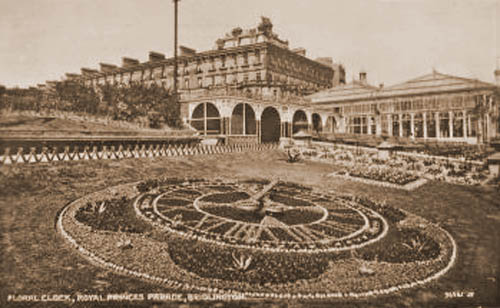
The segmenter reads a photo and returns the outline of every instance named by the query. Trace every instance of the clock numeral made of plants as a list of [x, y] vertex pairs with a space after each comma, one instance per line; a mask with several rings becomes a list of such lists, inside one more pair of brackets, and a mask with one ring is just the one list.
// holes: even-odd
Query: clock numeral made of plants
[[233, 180], [183, 179], [165, 178], [117, 186], [87, 196], [73, 202], [62, 210], [58, 219], [58, 231], [85, 257], [102, 266], [117, 272], [162, 284], [169, 288], [205, 292], [238, 292], [250, 298], [317, 298], [362, 297], [384, 294], [424, 284], [445, 274], [452, 266], [456, 257], [456, 244], [448, 232], [418, 216], [371, 200], [319, 191], [299, 184], [268, 179]]

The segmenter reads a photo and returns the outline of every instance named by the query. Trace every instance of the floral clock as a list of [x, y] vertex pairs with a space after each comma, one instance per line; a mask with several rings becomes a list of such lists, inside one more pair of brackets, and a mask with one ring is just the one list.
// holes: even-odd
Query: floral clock
[[295, 183], [263, 179], [239, 180], [183, 179], [164, 178], [112, 187], [77, 200], [61, 210], [57, 225], [59, 231], [71, 246], [77, 248], [80, 254], [94, 263], [119, 273], [161, 284], [168, 288], [196, 292], [224, 293], [239, 294], [245, 298], [302, 298], [311, 299], [352, 298], [372, 296], [394, 292], [424, 284], [445, 274], [455, 262], [457, 250], [456, 244], [448, 232], [420, 217], [384, 204], [331, 192], [320, 191]]
[[192, 183], [188, 182], [163, 188], [158, 194], [146, 193], [137, 198], [134, 205], [140, 216], [156, 225], [183, 235], [196, 235], [201, 241], [212, 241], [218, 244], [241, 247], [287, 251], [294, 250], [311, 252], [348, 250], [377, 240], [385, 234], [387, 227], [385, 220], [377, 212], [340, 198], [312, 192], [288, 183], [273, 181], [267, 184], [258, 181], [236, 182], [224, 182], [202, 181]]

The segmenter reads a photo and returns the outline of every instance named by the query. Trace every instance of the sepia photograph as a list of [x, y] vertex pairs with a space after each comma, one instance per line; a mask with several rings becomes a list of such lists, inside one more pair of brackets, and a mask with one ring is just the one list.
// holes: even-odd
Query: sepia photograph
[[284, 308], [443, 307], [500, 308], [500, 0], [19, 0], [0, 0], [0, 277], [0, 307], [19, 307]]

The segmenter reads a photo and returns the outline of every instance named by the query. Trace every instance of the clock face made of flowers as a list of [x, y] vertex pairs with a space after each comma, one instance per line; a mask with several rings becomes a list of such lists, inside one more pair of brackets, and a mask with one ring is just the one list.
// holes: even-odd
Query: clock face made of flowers
[[293, 251], [310, 252], [347, 250], [364, 246], [381, 238], [387, 233], [387, 223], [379, 214], [350, 200], [322, 193], [316, 193], [307, 188], [296, 184], [277, 181], [247, 181], [233, 182], [201, 180], [162, 186], [156, 190], [143, 194], [136, 198], [134, 205], [137, 214], [154, 225], [167, 231], [191, 238], [221, 245], [279, 251]]

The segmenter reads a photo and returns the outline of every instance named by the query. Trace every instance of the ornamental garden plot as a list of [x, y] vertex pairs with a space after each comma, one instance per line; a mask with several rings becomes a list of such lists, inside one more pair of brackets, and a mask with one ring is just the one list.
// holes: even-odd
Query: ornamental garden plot
[[452, 266], [456, 257], [456, 244], [447, 231], [413, 214], [365, 199], [316, 190], [296, 183], [265, 179], [256, 179], [241, 181], [226, 179], [215, 180], [190, 178], [186, 179], [164, 178], [117, 186], [89, 195], [68, 205], [58, 217], [58, 230], [72, 247], [77, 248], [81, 255], [96, 264], [125, 275], [133, 276], [184, 291], [240, 293], [249, 298], [323, 298], [376, 296], [424, 284], [445, 274]]

